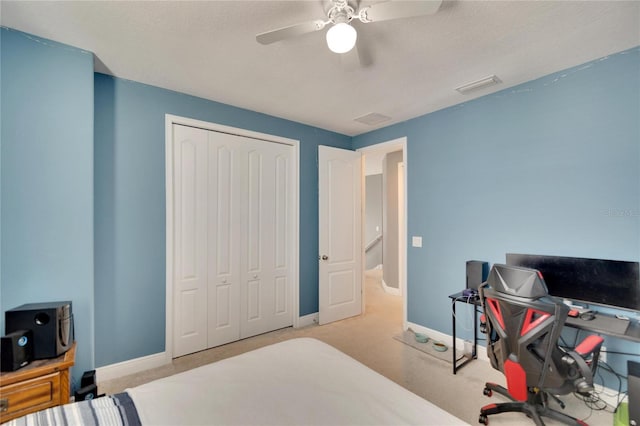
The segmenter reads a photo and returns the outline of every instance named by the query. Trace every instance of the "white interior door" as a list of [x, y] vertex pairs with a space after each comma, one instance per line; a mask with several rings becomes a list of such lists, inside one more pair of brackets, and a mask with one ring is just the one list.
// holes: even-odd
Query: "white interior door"
[[323, 146], [319, 146], [319, 273], [319, 324], [324, 324], [361, 314], [362, 310], [362, 184], [362, 160], [359, 152]]
[[275, 143], [267, 143], [251, 139], [245, 138], [246, 154], [242, 174], [246, 176], [246, 186], [243, 191], [244, 204], [241, 210], [245, 213], [243, 219], [245, 231], [242, 241], [242, 270], [241, 339], [292, 325], [293, 317], [290, 300], [292, 296], [290, 276], [292, 268], [290, 260], [291, 246], [290, 207], [293, 202], [293, 194], [291, 176], [291, 146]]
[[238, 136], [217, 132], [207, 131], [209, 144], [208, 174], [209, 178], [208, 191], [209, 197], [207, 237], [208, 243], [208, 262], [207, 325], [207, 347], [213, 347], [238, 340], [240, 336], [240, 300], [241, 290], [240, 267], [241, 250], [239, 236], [242, 232], [242, 183], [236, 176], [242, 163], [243, 149]]
[[406, 240], [405, 227], [405, 201], [404, 178], [405, 174], [404, 163], [398, 163], [397, 177], [398, 185], [398, 245], [399, 243], [398, 256], [399, 261], [398, 264], [399, 275], [398, 286], [398, 293], [401, 297], [403, 295], [403, 291], [405, 279], [405, 267], [404, 269], [405, 261]]
[[208, 136], [206, 131], [186, 126], [174, 126], [174, 160], [175, 164], [174, 185], [175, 203], [174, 216], [176, 235], [174, 249], [174, 331], [174, 357], [206, 349], [207, 345], [207, 228], [206, 206], [207, 194], [207, 164]]

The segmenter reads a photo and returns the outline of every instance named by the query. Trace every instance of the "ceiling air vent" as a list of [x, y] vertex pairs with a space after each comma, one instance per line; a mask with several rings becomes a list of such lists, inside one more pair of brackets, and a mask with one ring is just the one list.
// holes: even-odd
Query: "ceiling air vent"
[[354, 121], [368, 125], [372, 126], [391, 120], [391, 117], [382, 114], [376, 113], [370, 113], [365, 115], [358, 118], [354, 119]]

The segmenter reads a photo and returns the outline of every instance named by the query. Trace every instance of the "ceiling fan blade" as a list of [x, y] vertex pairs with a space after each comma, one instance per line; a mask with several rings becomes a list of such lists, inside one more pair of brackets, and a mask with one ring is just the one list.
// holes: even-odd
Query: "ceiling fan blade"
[[345, 53], [339, 54], [341, 65], [343, 69], [349, 71], [353, 71], [361, 68], [361, 60], [357, 45], [353, 49]]
[[341, 67], [346, 71], [356, 71], [371, 66], [373, 62], [371, 55], [364, 41], [364, 38], [360, 38], [353, 49], [346, 53], [340, 54]]
[[270, 31], [265, 32], [257, 35], [256, 40], [262, 44], [269, 44], [289, 38], [309, 33], [323, 29], [326, 24], [323, 20], [317, 20], [293, 25]]
[[389, 1], [375, 4], [361, 11], [364, 15], [362, 22], [376, 22], [417, 16], [430, 15], [436, 13], [442, 4], [442, 0], [423, 0], [419, 1]]

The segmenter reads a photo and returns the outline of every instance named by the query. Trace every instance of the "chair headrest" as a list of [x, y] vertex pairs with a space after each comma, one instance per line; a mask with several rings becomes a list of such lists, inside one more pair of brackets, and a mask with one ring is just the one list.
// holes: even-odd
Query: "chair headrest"
[[489, 274], [487, 281], [488, 285], [496, 291], [520, 297], [535, 299], [548, 295], [548, 291], [541, 273], [537, 270], [526, 268], [501, 264], [494, 264]]

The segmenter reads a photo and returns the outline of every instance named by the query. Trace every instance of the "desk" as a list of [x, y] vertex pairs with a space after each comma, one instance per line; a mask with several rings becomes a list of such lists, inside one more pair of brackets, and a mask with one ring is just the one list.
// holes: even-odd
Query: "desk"
[[[462, 295], [462, 291], [448, 296], [452, 301], [452, 321], [453, 353], [453, 375], [460, 368], [472, 360], [477, 358], [477, 317], [478, 309], [481, 305], [479, 298], [474, 298], [470, 299]], [[578, 318], [568, 317], [565, 323], [565, 326], [597, 334], [601, 334], [634, 342], [640, 343], [640, 322], [635, 318], [628, 320], [622, 320], [618, 319], [613, 315], [602, 313], [596, 311], [597, 307], [594, 307], [595, 319], [591, 320], [585, 320]], [[474, 323], [473, 346], [472, 357], [464, 359], [459, 364], [456, 358], [456, 304], [459, 302], [474, 305]], [[620, 332], [619, 324], [629, 323], [624, 332]]]
[[[478, 309], [481, 305], [479, 297], [471, 298], [463, 296], [461, 291], [459, 292], [448, 296], [452, 301], [452, 325], [453, 349], [452, 353], [453, 367], [453, 374], [456, 374], [457, 370], [472, 360], [477, 358], [477, 332], [478, 326], [477, 317]], [[456, 306], [457, 302], [460, 302], [473, 305], [474, 309], [473, 316], [473, 344], [471, 357], [465, 357], [461, 360], [456, 360]]]
[[[578, 318], [568, 317], [565, 323], [566, 326], [594, 333], [600, 334], [635, 342], [640, 344], [640, 323], [636, 317], [629, 320], [621, 320], [612, 315], [599, 312], [596, 311], [597, 307], [594, 307], [595, 316], [595, 320], [585, 320]], [[617, 331], [617, 324], [629, 323], [624, 333]]]

